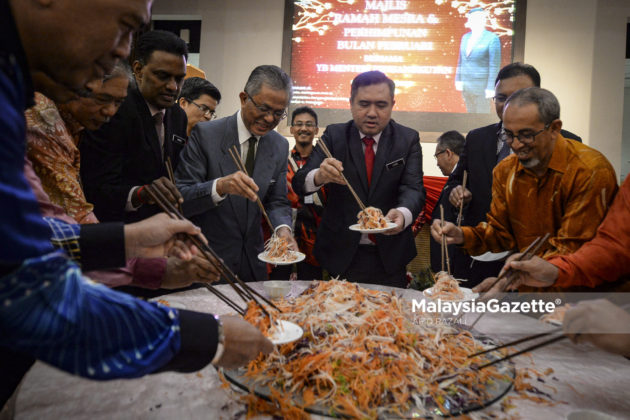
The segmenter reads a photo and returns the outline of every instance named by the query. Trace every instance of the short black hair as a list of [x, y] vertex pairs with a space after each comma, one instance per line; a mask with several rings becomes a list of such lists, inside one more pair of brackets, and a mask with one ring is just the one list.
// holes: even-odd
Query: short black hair
[[185, 59], [188, 60], [188, 50], [186, 42], [171, 32], [160, 30], [154, 30], [142, 34], [138, 40], [135, 53], [135, 59], [144, 65], [148, 62], [151, 56], [154, 51], [162, 51], [176, 55], [184, 56]]
[[455, 130], [451, 130], [444, 133], [439, 136], [437, 140], [438, 147], [442, 146], [445, 149], [450, 149], [453, 153], [457, 155], [461, 155], [464, 149], [465, 143], [465, 139], [462, 134]]
[[221, 93], [212, 83], [205, 79], [200, 77], [191, 77], [184, 80], [179, 98], [184, 98], [188, 101], [193, 101], [205, 94], [213, 98], [219, 103], [221, 99]]
[[394, 81], [386, 76], [385, 74], [379, 71], [370, 71], [359, 74], [355, 77], [352, 82], [351, 87], [351, 92], [350, 101], [352, 102], [356, 95], [359, 88], [361, 87], [384, 83], [385, 83], [389, 86], [392, 101], [394, 97], [395, 87]]
[[315, 111], [310, 107], [306, 106], [296, 108], [292, 113], [291, 120], [291, 125], [293, 125], [294, 120], [296, 116], [302, 114], [306, 113], [310, 115], [314, 118], [316, 126], [318, 126], [318, 117]]
[[541, 78], [539, 72], [531, 65], [519, 62], [514, 62], [503, 67], [498, 73], [495, 82], [495, 86], [499, 81], [522, 75], [528, 76], [533, 82], [535, 87], [540, 87], [541, 83]]

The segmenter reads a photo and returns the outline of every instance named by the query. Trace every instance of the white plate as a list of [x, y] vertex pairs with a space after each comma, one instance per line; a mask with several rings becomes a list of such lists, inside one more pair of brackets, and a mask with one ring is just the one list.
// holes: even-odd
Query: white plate
[[276, 345], [286, 344], [297, 340], [302, 337], [303, 331], [301, 327], [291, 322], [283, 320], [277, 321], [282, 325], [276, 327], [276, 333], [270, 337], [271, 342]]
[[[461, 287], [460, 286], [460, 290], [464, 293], [464, 298], [458, 301], [467, 301], [475, 299], [479, 297], [479, 294], [472, 291], [472, 289]], [[431, 288], [425, 289], [423, 292], [424, 295], [429, 298], [432, 298], [433, 290], [432, 286]]]
[[497, 253], [487, 252], [483, 254], [476, 256], [475, 256], [470, 257], [474, 260], [482, 262], [488, 262], [500, 260], [510, 255], [511, 251], [505, 251], [503, 252]]
[[364, 233], [380, 233], [388, 231], [396, 227], [396, 223], [388, 222], [387, 221], [387, 225], [385, 228], [367, 229], [361, 229], [359, 224], [355, 224], [350, 226], [349, 227], [350, 230], [359, 232]]
[[266, 263], [277, 265], [289, 265], [303, 261], [305, 258], [305, 254], [300, 252], [294, 251], [289, 251], [289, 253], [296, 257], [294, 260], [285, 262], [279, 262], [272, 259], [268, 258], [266, 251], [258, 254], [258, 259]]

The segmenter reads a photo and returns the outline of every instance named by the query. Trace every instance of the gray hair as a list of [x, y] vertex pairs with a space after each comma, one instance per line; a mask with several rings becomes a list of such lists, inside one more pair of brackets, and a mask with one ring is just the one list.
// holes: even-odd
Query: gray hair
[[116, 65], [109, 74], [105, 75], [102, 82], [106, 82], [109, 80], [114, 78], [123, 77], [127, 78], [131, 85], [135, 80], [130, 64], [125, 60], [119, 60]]
[[537, 105], [540, 120], [546, 125], [550, 124], [555, 120], [560, 118], [560, 106], [558, 101], [554, 94], [545, 89], [537, 87], [530, 87], [524, 89], [518, 90], [509, 97], [506, 102], [505, 107], [512, 103], [517, 106], [520, 107], [531, 104]]
[[255, 68], [250, 75], [245, 86], [244, 91], [253, 97], [259, 93], [263, 84], [265, 84], [273, 90], [284, 90], [287, 95], [289, 103], [293, 92], [291, 79], [282, 69], [274, 65], [262, 65]]
[[461, 155], [464, 149], [465, 143], [465, 139], [463, 135], [457, 131], [453, 130], [452, 131], [448, 131], [439, 136], [437, 140], [437, 147], [440, 147], [444, 149], [449, 149], [456, 155]]

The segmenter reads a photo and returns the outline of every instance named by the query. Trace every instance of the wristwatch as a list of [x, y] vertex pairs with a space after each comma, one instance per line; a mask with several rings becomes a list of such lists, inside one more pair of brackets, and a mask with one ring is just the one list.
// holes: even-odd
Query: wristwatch
[[218, 341], [217, 346], [214, 357], [211, 362], [214, 366], [219, 361], [222, 356], [224, 352], [225, 347], [224, 346], [225, 342], [225, 338], [224, 333], [222, 321], [218, 315], [213, 315], [217, 323], [218, 334]]

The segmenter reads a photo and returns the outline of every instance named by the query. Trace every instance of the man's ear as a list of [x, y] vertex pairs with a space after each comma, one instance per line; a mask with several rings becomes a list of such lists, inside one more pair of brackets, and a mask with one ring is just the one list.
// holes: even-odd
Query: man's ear
[[141, 77], [141, 72], [143, 67], [142, 63], [139, 62], [141, 61], [135, 60], [132, 65], [132, 69], [135, 77], [136, 77], [137, 80], [140, 80], [142, 76]]
[[562, 121], [559, 119], [555, 119], [550, 125], [550, 131], [559, 133], [562, 127]]

